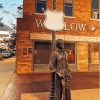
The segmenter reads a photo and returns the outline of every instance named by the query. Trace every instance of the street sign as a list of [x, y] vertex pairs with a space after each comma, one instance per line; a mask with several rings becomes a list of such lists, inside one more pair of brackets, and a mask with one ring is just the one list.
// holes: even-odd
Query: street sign
[[44, 14], [45, 14], [45, 18], [44, 23], [43, 23], [45, 28], [52, 31], [59, 31], [64, 29], [64, 13], [60, 11], [61, 12], [57, 12], [56, 10], [49, 11], [51, 10], [46, 10]]

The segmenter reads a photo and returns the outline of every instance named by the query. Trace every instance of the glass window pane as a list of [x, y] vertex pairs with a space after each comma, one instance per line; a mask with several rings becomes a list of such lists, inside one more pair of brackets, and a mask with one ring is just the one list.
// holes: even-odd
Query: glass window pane
[[64, 43], [64, 49], [67, 51], [68, 55], [68, 63], [71, 64], [75, 64], [75, 43]]
[[89, 70], [99, 70], [100, 58], [100, 47], [99, 49], [100, 45], [99, 43], [89, 43]]
[[73, 9], [72, 4], [68, 4], [66, 3], [64, 7], [64, 12], [66, 16], [72, 16], [72, 11]]
[[92, 11], [91, 17], [94, 19], [99, 19], [99, 7], [100, 1], [98, 0], [92, 0], [91, 5], [91, 11], [92, 9], [91, 13]]
[[46, 9], [46, 0], [37, 0], [36, 5], [36, 12], [39, 13], [43, 13]]
[[34, 64], [48, 64], [49, 63], [49, 59], [51, 51], [51, 43], [49, 42], [35, 42], [35, 45], [34, 50], [35, 48], [34, 55]]
[[99, 6], [98, 1], [94, 1], [96, 2], [92, 2], [92, 9], [99, 9]]
[[73, 5], [72, 0], [64, 0], [64, 12], [66, 16], [72, 16], [73, 14]]

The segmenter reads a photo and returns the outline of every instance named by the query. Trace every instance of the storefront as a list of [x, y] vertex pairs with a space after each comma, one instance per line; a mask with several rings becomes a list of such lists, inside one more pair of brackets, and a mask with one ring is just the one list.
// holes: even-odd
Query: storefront
[[[33, 60], [34, 63], [33, 64], [34, 70], [42, 70], [40, 69], [44, 70], [43, 69], [45, 70], [49, 70], [49, 64], [48, 66], [49, 60], [49, 56], [50, 58], [52, 44], [51, 41], [34, 41], [34, 55], [33, 53], [34, 57], [34, 62]], [[64, 48], [65, 50], [68, 54], [68, 60], [69, 64], [73, 70], [76, 70], [76, 51], [75, 42], [65, 42], [64, 44]]]
[[[64, 10], [73, 10], [73, 11], [69, 13], [65, 12], [67, 14], [69, 14], [69, 16], [65, 16], [64, 19], [65, 26], [63, 31], [57, 32], [56, 33], [56, 39], [63, 39], [65, 44], [64, 48], [68, 54], [69, 65], [70, 65], [72, 70], [77, 71], [84, 71], [99, 70], [99, 60], [100, 56], [99, 47], [100, 40], [99, 38], [100, 34], [99, 19], [91, 19], [91, 14], [90, 9], [91, 9], [90, 5], [90, 1], [87, 1], [88, 6], [86, 6], [85, 0], [80, 1], [74, 0], [74, 11], [73, 9], [73, 5], [70, 5], [71, 8], [67, 8], [70, 7], [67, 5], [73, 2], [67, 2], [69, 3], [64, 6], [65, 7]], [[49, 0], [45, 2], [45, 0], [43, 0], [42, 9], [44, 7], [44, 8], [40, 13], [41, 8], [37, 9], [35, 8], [39, 5], [34, 5], [37, 3], [40, 5], [41, 5], [42, 0], [41, 2], [35, 2], [35, 0], [24, 0], [24, 9], [23, 16], [22, 20], [20, 17], [17, 21], [17, 52], [16, 71], [18, 73], [30, 73], [38, 71], [43, 71], [41, 72], [48, 71], [49, 69], [49, 64], [48, 66], [49, 61], [49, 57], [51, 52], [52, 38], [51, 31], [46, 30], [43, 25], [43, 22], [45, 18], [43, 11], [48, 8], [48, 9], [52, 9], [52, 4], [53, 4], [52, 0]], [[58, 0], [57, 3], [57, 10], [63, 10], [63, 2], [60, 1], [62, 0]], [[82, 5], [78, 5], [81, 1]], [[82, 8], [83, 6], [87, 7], [83, 9]], [[44, 5], [46, 4], [47, 5], [45, 8]], [[73, 0], [69, 0], [67, 1], [71, 1]], [[80, 7], [80, 10], [76, 10], [79, 9]], [[39, 1], [41, 0], [36, 0]], [[86, 15], [88, 16], [83, 16]], [[66, 1], [68, 0], [64, 0]], [[74, 17], [73, 15], [74, 13]]]

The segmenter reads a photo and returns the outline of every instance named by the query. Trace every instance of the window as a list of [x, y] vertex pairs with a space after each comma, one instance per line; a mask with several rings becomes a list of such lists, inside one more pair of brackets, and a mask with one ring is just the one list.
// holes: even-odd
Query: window
[[46, 0], [36, 0], [36, 12], [39, 13], [44, 13], [44, 12], [46, 9]]
[[75, 43], [64, 43], [64, 48], [66, 52], [67, 50], [68, 56], [67, 55], [68, 59], [68, 63], [71, 64], [75, 64], [75, 59], [76, 61], [75, 56]]
[[64, 10], [65, 16], [73, 16], [73, 4], [72, 0], [64, 0]]
[[88, 57], [89, 61], [89, 70], [99, 70], [100, 69], [100, 65], [99, 67], [100, 63], [100, 50], [99, 46], [100, 48], [100, 43], [89, 43], [89, 59]]
[[49, 63], [49, 59], [51, 52], [51, 43], [50, 42], [42, 41], [40, 42], [38, 41], [35, 42], [34, 51], [34, 64], [48, 64]]
[[92, 64], [99, 64], [99, 63], [100, 57], [99, 59], [100, 55], [99, 48], [100, 44], [98, 43], [89, 43], [89, 63]]
[[99, 7], [100, 1], [98, 0], [92, 0], [91, 3], [91, 11], [92, 9], [91, 13], [91, 17], [94, 19], [99, 19]]

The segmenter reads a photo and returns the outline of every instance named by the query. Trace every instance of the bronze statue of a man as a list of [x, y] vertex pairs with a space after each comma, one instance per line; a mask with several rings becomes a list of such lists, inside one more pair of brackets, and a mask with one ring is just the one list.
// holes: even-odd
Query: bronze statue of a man
[[70, 72], [69, 65], [68, 67], [67, 53], [68, 52], [64, 51], [64, 44], [63, 40], [59, 39], [58, 39], [56, 43], [56, 50], [51, 53], [50, 58], [49, 65], [50, 63], [50, 68], [51, 72], [55, 72], [56, 73], [55, 78], [55, 87], [56, 85], [55, 89], [56, 95], [56, 99], [54, 100], [62, 100], [63, 97], [63, 100], [71, 100], [70, 86], [69, 81], [71, 77]]

